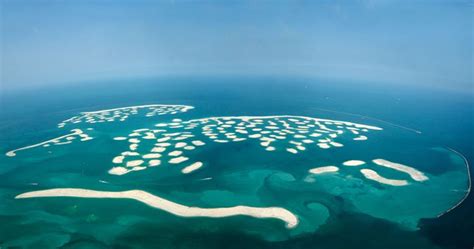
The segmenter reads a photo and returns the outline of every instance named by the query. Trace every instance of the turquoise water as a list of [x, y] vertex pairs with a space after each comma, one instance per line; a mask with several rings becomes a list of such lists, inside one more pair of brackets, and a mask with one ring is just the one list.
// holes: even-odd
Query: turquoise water
[[[5, 246], [22, 246], [34, 248], [99, 248], [103, 247], [136, 248], [218, 248], [239, 242], [239, 248], [347, 248], [348, 243], [361, 248], [438, 248], [434, 242], [419, 232], [420, 219], [435, 218], [464, 198], [468, 187], [468, 172], [463, 157], [449, 148], [467, 146], [472, 136], [469, 121], [454, 122], [452, 117], [440, 115], [452, 109], [469, 116], [469, 109], [461, 109], [464, 103], [443, 104], [441, 109], [438, 95], [425, 91], [426, 96], [415, 99], [413, 91], [394, 88], [390, 91], [355, 83], [343, 88], [336, 82], [331, 85], [308, 80], [242, 78], [235, 78], [143, 80], [79, 84], [75, 89], [55, 89], [8, 95], [4, 98], [1, 127], [2, 153], [67, 134], [74, 128], [81, 129], [94, 139], [82, 142], [75, 140], [70, 144], [34, 148], [18, 152], [15, 157], [0, 156], [1, 166], [0, 243]], [[355, 134], [346, 132], [334, 139], [345, 146], [322, 149], [311, 143], [295, 155], [285, 150], [289, 138], [285, 138], [274, 152], [266, 151], [259, 143], [249, 139], [240, 142], [216, 143], [204, 135], [200, 126], [190, 131], [207, 145], [187, 152], [186, 157], [205, 163], [203, 167], [189, 174], [181, 174], [184, 165], [167, 164], [168, 157], [161, 157], [161, 165], [117, 176], [107, 172], [116, 165], [111, 160], [130, 148], [128, 141], [115, 141], [113, 137], [129, 135], [139, 128], [158, 129], [155, 124], [172, 122], [177, 118], [183, 121], [209, 117], [242, 116], [267, 116], [290, 115], [340, 120], [380, 127], [381, 131], [367, 131], [368, 141], [354, 141]], [[36, 190], [71, 187], [108, 191], [139, 189], [187, 206], [210, 207], [224, 207], [240, 205], [259, 207], [277, 206], [287, 209], [299, 218], [299, 224], [293, 229], [287, 229], [282, 221], [274, 219], [259, 219], [243, 216], [224, 218], [182, 218], [147, 206], [136, 201], [119, 199], [46, 198], [14, 199], [17, 194]], [[56, 127], [59, 123], [83, 112], [144, 104], [170, 104], [195, 106], [192, 110], [182, 113], [149, 117], [142, 111], [123, 122], [86, 123], [68, 124], [61, 128]], [[430, 179], [422, 182], [415, 181], [403, 173], [378, 166], [371, 161], [377, 157], [411, 166], [424, 173]], [[389, 186], [366, 179], [360, 172], [361, 168], [373, 169], [385, 177], [408, 180], [408, 186]], [[309, 169], [327, 165], [339, 166], [339, 172], [317, 175], [308, 174]], [[152, 142], [142, 141], [137, 150], [142, 154], [148, 153], [153, 146]], [[346, 160], [364, 160], [366, 164], [355, 167], [341, 165]], [[438, 112], [425, 109], [426, 105], [436, 108]], [[183, 131], [184, 127], [177, 127], [175, 131]]]

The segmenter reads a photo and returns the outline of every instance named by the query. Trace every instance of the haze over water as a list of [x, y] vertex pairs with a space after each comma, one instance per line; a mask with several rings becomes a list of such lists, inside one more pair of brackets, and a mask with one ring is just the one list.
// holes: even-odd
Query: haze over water
[[42, 248], [168, 248], [335, 248], [466, 248], [472, 247], [473, 199], [467, 195], [470, 189], [469, 165], [473, 157], [472, 29], [468, 30], [473, 5], [467, 2], [330, 2], [269, 3], [240, 1], [231, 3], [146, 1], [135, 3], [87, 3], [2, 1], [2, 72], [0, 122], [0, 199], [0, 246]]

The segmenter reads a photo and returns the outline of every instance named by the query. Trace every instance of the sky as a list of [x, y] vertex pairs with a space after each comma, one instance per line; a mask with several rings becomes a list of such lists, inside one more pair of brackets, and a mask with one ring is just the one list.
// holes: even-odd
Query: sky
[[20, 89], [88, 80], [117, 79], [128, 77], [214, 75], [272, 75], [299, 76], [373, 82], [380, 84], [392, 83], [425, 85], [473, 91], [474, 5], [472, 1], [425, 0], [333, 1], [262, 1], [252, 0], [203, 1], [100, 0], [62, 1], [29, 0], [0, 0], [1, 89]]

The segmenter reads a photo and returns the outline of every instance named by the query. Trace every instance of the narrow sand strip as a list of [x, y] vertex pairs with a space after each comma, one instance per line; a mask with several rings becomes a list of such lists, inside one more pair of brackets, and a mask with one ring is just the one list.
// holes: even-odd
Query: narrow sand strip
[[423, 181], [428, 180], [428, 177], [424, 175], [425, 174], [412, 167], [382, 159], [374, 159], [373, 162], [378, 165], [396, 170], [409, 174], [412, 179], [416, 181]]
[[242, 215], [258, 218], [272, 218], [279, 219], [285, 222], [287, 228], [292, 228], [296, 227], [299, 221], [295, 215], [286, 209], [278, 207], [258, 207], [240, 206], [217, 208], [207, 208], [191, 207], [179, 204], [140, 190], [132, 190], [119, 192], [99, 191], [75, 188], [59, 188], [28, 192], [16, 196], [15, 199], [33, 198], [40, 197], [68, 197], [91, 198], [104, 198], [127, 199], [132, 199], [143, 203], [154, 208], [160, 209], [172, 214], [183, 217], [203, 217], [218, 218]]
[[189, 158], [182, 156], [178, 156], [180, 157], [173, 158], [169, 160], [169, 163], [172, 164], [178, 164], [188, 160]]
[[359, 166], [365, 164], [365, 162], [360, 160], [350, 160], [346, 161], [342, 164], [345, 166]]
[[352, 139], [358, 141], [363, 141], [367, 140], [367, 136], [361, 135], [355, 138]]
[[203, 165], [203, 163], [201, 162], [196, 162], [182, 169], [182, 173], [187, 174], [192, 172], [202, 167]]
[[408, 182], [406, 180], [402, 180], [390, 179], [380, 176], [376, 171], [369, 169], [361, 169], [360, 172], [368, 179], [379, 182], [380, 183], [395, 186], [403, 186], [408, 185]]
[[310, 173], [315, 174], [331, 173], [339, 171], [339, 168], [335, 166], [323, 166], [321, 167], [313, 168], [309, 170]]
[[83, 131], [79, 129], [74, 129], [70, 131], [73, 133], [68, 134], [55, 138], [42, 142], [35, 144], [12, 150], [6, 153], [6, 156], [11, 157], [12, 157], [16, 156], [16, 152], [19, 151], [28, 149], [32, 148], [37, 147], [48, 144], [48, 143], [52, 143], [56, 142], [61, 139], [66, 138], [70, 136], [78, 135], [83, 134]]

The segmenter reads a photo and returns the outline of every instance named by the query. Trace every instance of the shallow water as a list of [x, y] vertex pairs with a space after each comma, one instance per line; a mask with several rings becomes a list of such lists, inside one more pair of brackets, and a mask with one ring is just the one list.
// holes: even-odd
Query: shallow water
[[[308, 248], [309, 244], [325, 248], [344, 248], [334, 236], [341, 236], [362, 248], [437, 248], [432, 242], [418, 233], [418, 224], [421, 218], [434, 218], [462, 200], [468, 187], [467, 169], [462, 156], [447, 147], [449, 140], [430, 131], [431, 127], [412, 118], [415, 112], [428, 124], [438, 118], [429, 112], [401, 111], [412, 104], [411, 93], [398, 89], [388, 93], [356, 83], [342, 90], [336, 82], [333, 87], [322, 86], [316, 82], [250, 78], [234, 80], [223, 79], [169, 79], [165, 81], [144, 80], [136, 82], [115, 82], [93, 87], [84, 82], [70, 95], [62, 89], [52, 89], [46, 97], [39, 93], [33, 99], [24, 94], [14, 99], [8, 96], [4, 101], [9, 108], [2, 113], [2, 141], [4, 152], [67, 134], [71, 128], [79, 128], [95, 139], [88, 141], [74, 141], [70, 144], [35, 148], [18, 152], [15, 157], [0, 156], [1, 169], [0, 242], [6, 246], [55, 247], [152, 247], [158, 244], [165, 248], [218, 248], [228, 241], [240, 241], [247, 248], [267, 248], [283, 247]], [[293, 115], [346, 121], [380, 127], [381, 131], [367, 131], [367, 141], [353, 141], [355, 135], [347, 131], [334, 139], [345, 146], [322, 149], [312, 142], [296, 154], [287, 151], [289, 136], [275, 145], [276, 151], [268, 151], [254, 140], [224, 143], [217, 143], [202, 133], [202, 126], [190, 130], [197, 138], [207, 145], [186, 152], [191, 161], [175, 165], [167, 163], [168, 157], [163, 155], [160, 166], [152, 167], [118, 176], [109, 174], [113, 158], [129, 148], [128, 141], [114, 141], [113, 137], [129, 135], [139, 128], [160, 129], [156, 123], [170, 123], [177, 118], [184, 120], [221, 116], [259, 116], [264, 115]], [[187, 206], [210, 207], [223, 207], [241, 205], [262, 207], [275, 206], [285, 208], [299, 217], [299, 224], [293, 229], [287, 229], [282, 221], [238, 216], [226, 218], [181, 218], [134, 201], [118, 199], [46, 198], [16, 200], [15, 196], [24, 192], [53, 188], [66, 188], [70, 187], [109, 191], [140, 189]], [[196, 107], [188, 112], [148, 117], [142, 111], [123, 122], [86, 123], [68, 124], [58, 129], [57, 124], [82, 112], [143, 104], [169, 104], [190, 105]], [[429, 179], [422, 182], [413, 181], [407, 174], [376, 165], [371, 160], [381, 158], [411, 166], [424, 173]], [[359, 172], [361, 168], [373, 169], [387, 178], [408, 180], [408, 186], [389, 186], [367, 179]], [[327, 165], [339, 166], [339, 172], [316, 175], [308, 174], [309, 169]], [[182, 174], [183, 166], [194, 161], [203, 161], [203, 167], [189, 174]], [[142, 155], [150, 152], [153, 144], [143, 140], [137, 150]], [[343, 166], [342, 162], [355, 159], [367, 162], [361, 166]], [[463, 132], [467, 128], [461, 123], [458, 128], [445, 130], [452, 133]], [[223, 80], [230, 81], [234, 84], [219, 84]], [[371, 90], [356, 94], [361, 88]], [[184, 127], [176, 127], [175, 131], [184, 131]], [[286, 118], [271, 118], [280, 121]]]

